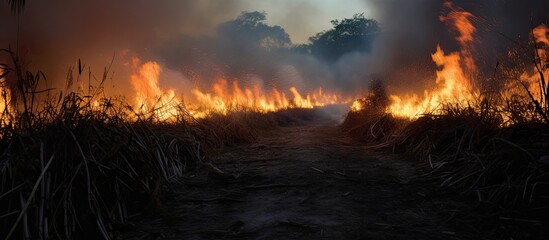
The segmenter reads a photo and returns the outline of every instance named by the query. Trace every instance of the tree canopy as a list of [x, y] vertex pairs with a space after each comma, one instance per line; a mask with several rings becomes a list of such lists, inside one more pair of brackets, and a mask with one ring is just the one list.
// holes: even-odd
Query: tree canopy
[[[366, 19], [363, 14], [356, 14], [351, 18], [347, 18], [340, 21], [336, 20], [332, 20], [333, 27], [332, 29], [318, 33], [314, 36], [309, 38], [310, 44], [307, 46], [310, 53], [325, 60], [330, 60], [335, 61], [345, 54], [353, 51], [370, 52], [372, 48], [372, 44], [380, 32], [380, 28], [378, 22], [372, 19]], [[300, 46], [300, 50], [302, 51], [304, 46]]]
[[281, 26], [270, 26], [265, 23], [266, 19], [266, 13], [255, 11], [253, 12], [242, 12], [242, 14], [235, 19], [221, 24], [218, 30], [220, 36], [232, 42], [249, 48], [254, 47], [261, 47], [269, 49], [272, 48], [279, 48], [291, 46], [291, 41], [289, 36]]

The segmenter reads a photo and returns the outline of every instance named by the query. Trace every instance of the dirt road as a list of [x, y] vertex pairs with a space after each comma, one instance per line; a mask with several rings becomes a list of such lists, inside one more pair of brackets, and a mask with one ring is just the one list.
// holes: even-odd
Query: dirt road
[[322, 122], [302, 126], [284, 127], [259, 137], [256, 143], [229, 149], [211, 160], [218, 169], [196, 172], [185, 179], [165, 196], [167, 202], [163, 212], [144, 220], [140, 231], [126, 236], [153, 239], [468, 239], [455, 229], [451, 222], [446, 221], [449, 215], [441, 209], [447, 209], [449, 203], [426, 198], [426, 192], [415, 184], [410, 184], [410, 179], [418, 174], [418, 168], [413, 162], [396, 155], [372, 152], [353, 142], [347, 135], [332, 122]]

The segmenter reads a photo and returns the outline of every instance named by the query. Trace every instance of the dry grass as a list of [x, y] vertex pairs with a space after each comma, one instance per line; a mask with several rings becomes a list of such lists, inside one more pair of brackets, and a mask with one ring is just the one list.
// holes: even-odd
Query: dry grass
[[[535, 62], [542, 89], [541, 98], [535, 99], [525, 86], [525, 97], [512, 96], [508, 99], [485, 98], [478, 103], [465, 106], [445, 105], [437, 115], [427, 114], [413, 121], [408, 121], [395, 118], [376, 109], [384, 109], [384, 106], [366, 107], [363, 111], [349, 113], [343, 126], [352, 136], [368, 144], [371, 149], [404, 153], [410, 157], [424, 163], [426, 174], [417, 177], [419, 181], [436, 185], [436, 189], [461, 193], [483, 203], [488, 203], [511, 214], [511, 218], [538, 224], [549, 222], [549, 208], [547, 204], [549, 197], [549, 124], [547, 120], [549, 105], [547, 101], [549, 96], [544, 73], [549, 66], [541, 64], [548, 61], [539, 59], [539, 55], [535, 55]], [[363, 105], [369, 106], [373, 102], [368, 97], [363, 100]]]
[[[516, 231], [511, 236], [527, 239], [546, 234], [549, 212], [547, 201], [549, 197], [549, 125], [538, 122], [528, 122], [501, 128], [497, 121], [469, 113], [435, 115], [425, 116], [410, 122], [396, 119], [388, 115], [370, 115], [358, 125], [344, 125], [351, 135], [367, 144], [370, 149], [401, 153], [423, 165], [424, 174], [417, 176], [413, 182], [426, 186], [430, 186], [432, 190], [441, 194], [461, 195], [475, 205], [482, 206], [481, 211], [486, 211], [486, 219], [491, 219], [491, 223], [483, 222], [493, 227], [502, 226], [501, 221], [512, 224], [505, 227]], [[358, 117], [355, 113], [348, 116], [346, 123], [352, 123], [351, 118]]]
[[[170, 122], [162, 122], [152, 114], [135, 113], [130, 106], [122, 100], [104, 97], [102, 85], [109, 75], [108, 67], [95, 87], [90, 85], [86, 91], [70, 91], [66, 93], [52, 89], [38, 91], [38, 86], [45, 77], [41, 72], [35, 73], [25, 71], [17, 55], [8, 50], [1, 50], [11, 56], [12, 62], [2, 66], [2, 97], [7, 106], [0, 115], [0, 238], [21, 239], [69, 238], [82, 239], [115, 238], [118, 231], [131, 226], [131, 220], [162, 206], [159, 193], [161, 189], [176, 181], [189, 170], [205, 164], [207, 154], [220, 148], [243, 142], [253, 141], [255, 132], [275, 126], [277, 122], [258, 113], [246, 112], [234, 113], [226, 116], [214, 115], [202, 120], [193, 119], [182, 106]], [[84, 73], [80, 63], [77, 71], [68, 78], [68, 88], [83, 78]]]

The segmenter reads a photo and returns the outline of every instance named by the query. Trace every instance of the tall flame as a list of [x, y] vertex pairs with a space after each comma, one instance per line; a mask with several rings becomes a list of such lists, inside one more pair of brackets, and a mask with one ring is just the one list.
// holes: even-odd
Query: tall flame
[[459, 33], [456, 39], [460, 44], [463, 49], [459, 52], [445, 53], [439, 44], [435, 53], [431, 55], [433, 61], [439, 68], [436, 73], [435, 88], [431, 91], [425, 91], [422, 97], [415, 95], [404, 97], [394, 95], [390, 96], [392, 102], [388, 109], [389, 112], [397, 116], [411, 118], [415, 118], [424, 113], [432, 113], [438, 111], [443, 104], [456, 104], [463, 105], [475, 100], [476, 91], [472, 88], [470, 75], [465, 73], [472, 73], [477, 70], [471, 53], [473, 38], [476, 29], [470, 20], [475, 17], [470, 13], [458, 8], [453, 7], [450, 2], [446, 2], [445, 7], [451, 10], [448, 15], [439, 17], [441, 21], [449, 25]]
[[[9, 93], [5, 87], [3, 86], [2, 85], [5, 83], [5, 77], [0, 77], [0, 81], [1, 85], [0, 86], [0, 115], [4, 115], [3, 114], [6, 110], [9, 99], [10, 98]], [[0, 68], [0, 76], [3, 76], [4, 74], [4, 70]]]
[[458, 34], [456, 40], [460, 43], [461, 49], [461, 54], [465, 65], [472, 74], [476, 71], [476, 66], [473, 59], [472, 55], [472, 51], [473, 47], [472, 44], [474, 41], [474, 35], [477, 30], [475, 26], [473, 25], [472, 20], [477, 18], [473, 14], [464, 10], [460, 8], [454, 7], [451, 2], [447, 1], [444, 5], [450, 11], [447, 16], [443, 15], [439, 17], [440, 21], [446, 23], [450, 28], [455, 30]]
[[[549, 75], [549, 55], [546, 53], [549, 48], [549, 29], [546, 25], [542, 24], [532, 30], [533, 41], [537, 44], [536, 48], [537, 54], [536, 58], [536, 62], [538, 62], [538, 66], [533, 66], [530, 73], [527, 71], [522, 73], [519, 78], [521, 85], [524, 84], [534, 99], [539, 100], [543, 99], [543, 95], [544, 89], [542, 89], [543, 85], [540, 78], [540, 72], [547, 78]], [[514, 88], [523, 89], [523, 86], [521, 86], [514, 81], [507, 83], [507, 91], [505, 94], [508, 96], [517, 95], [516, 91], [510, 91]], [[544, 101], [540, 101], [539, 105], [540, 104], [543, 106], [548, 103]], [[544, 86], [547, 87], [547, 81]]]
[[[177, 115], [179, 110], [177, 108], [182, 102], [177, 98], [173, 89], [170, 89], [165, 91], [160, 88], [159, 83], [161, 68], [158, 63], [151, 61], [145, 63], [140, 66], [136, 73], [132, 74], [130, 79], [135, 91], [135, 95], [136, 99], [134, 108], [135, 107], [138, 113], [147, 116], [153, 116], [162, 121], [167, 120]], [[139, 64], [139, 60], [135, 58], [133, 59], [134, 65]]]

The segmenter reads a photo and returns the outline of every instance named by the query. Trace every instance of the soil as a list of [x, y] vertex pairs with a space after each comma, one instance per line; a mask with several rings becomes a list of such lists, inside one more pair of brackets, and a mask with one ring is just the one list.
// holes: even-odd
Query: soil
[[258, 136], [256, 142], [227, 149], [210, 159], [211, 163], [199, 171], [191, 173], [164, 193], [161, 210], [138, 221], [138, 230], [123, 234], [123, 238], [158, 239], [357, 239], [483, 239], [490, 234], [476, 229], [474, 222], [467, 223], [468, 227], [463, 227], [463, 218], [468, 218], [466, 213], [456, 211], [468, 205], [450, 198], [432, 197], [428, 188], [411, 180], [422, 173], [419, 163], [399, 155], [371, 151], [354, 141], [332, 121], [318, 121], [278, 128]]

